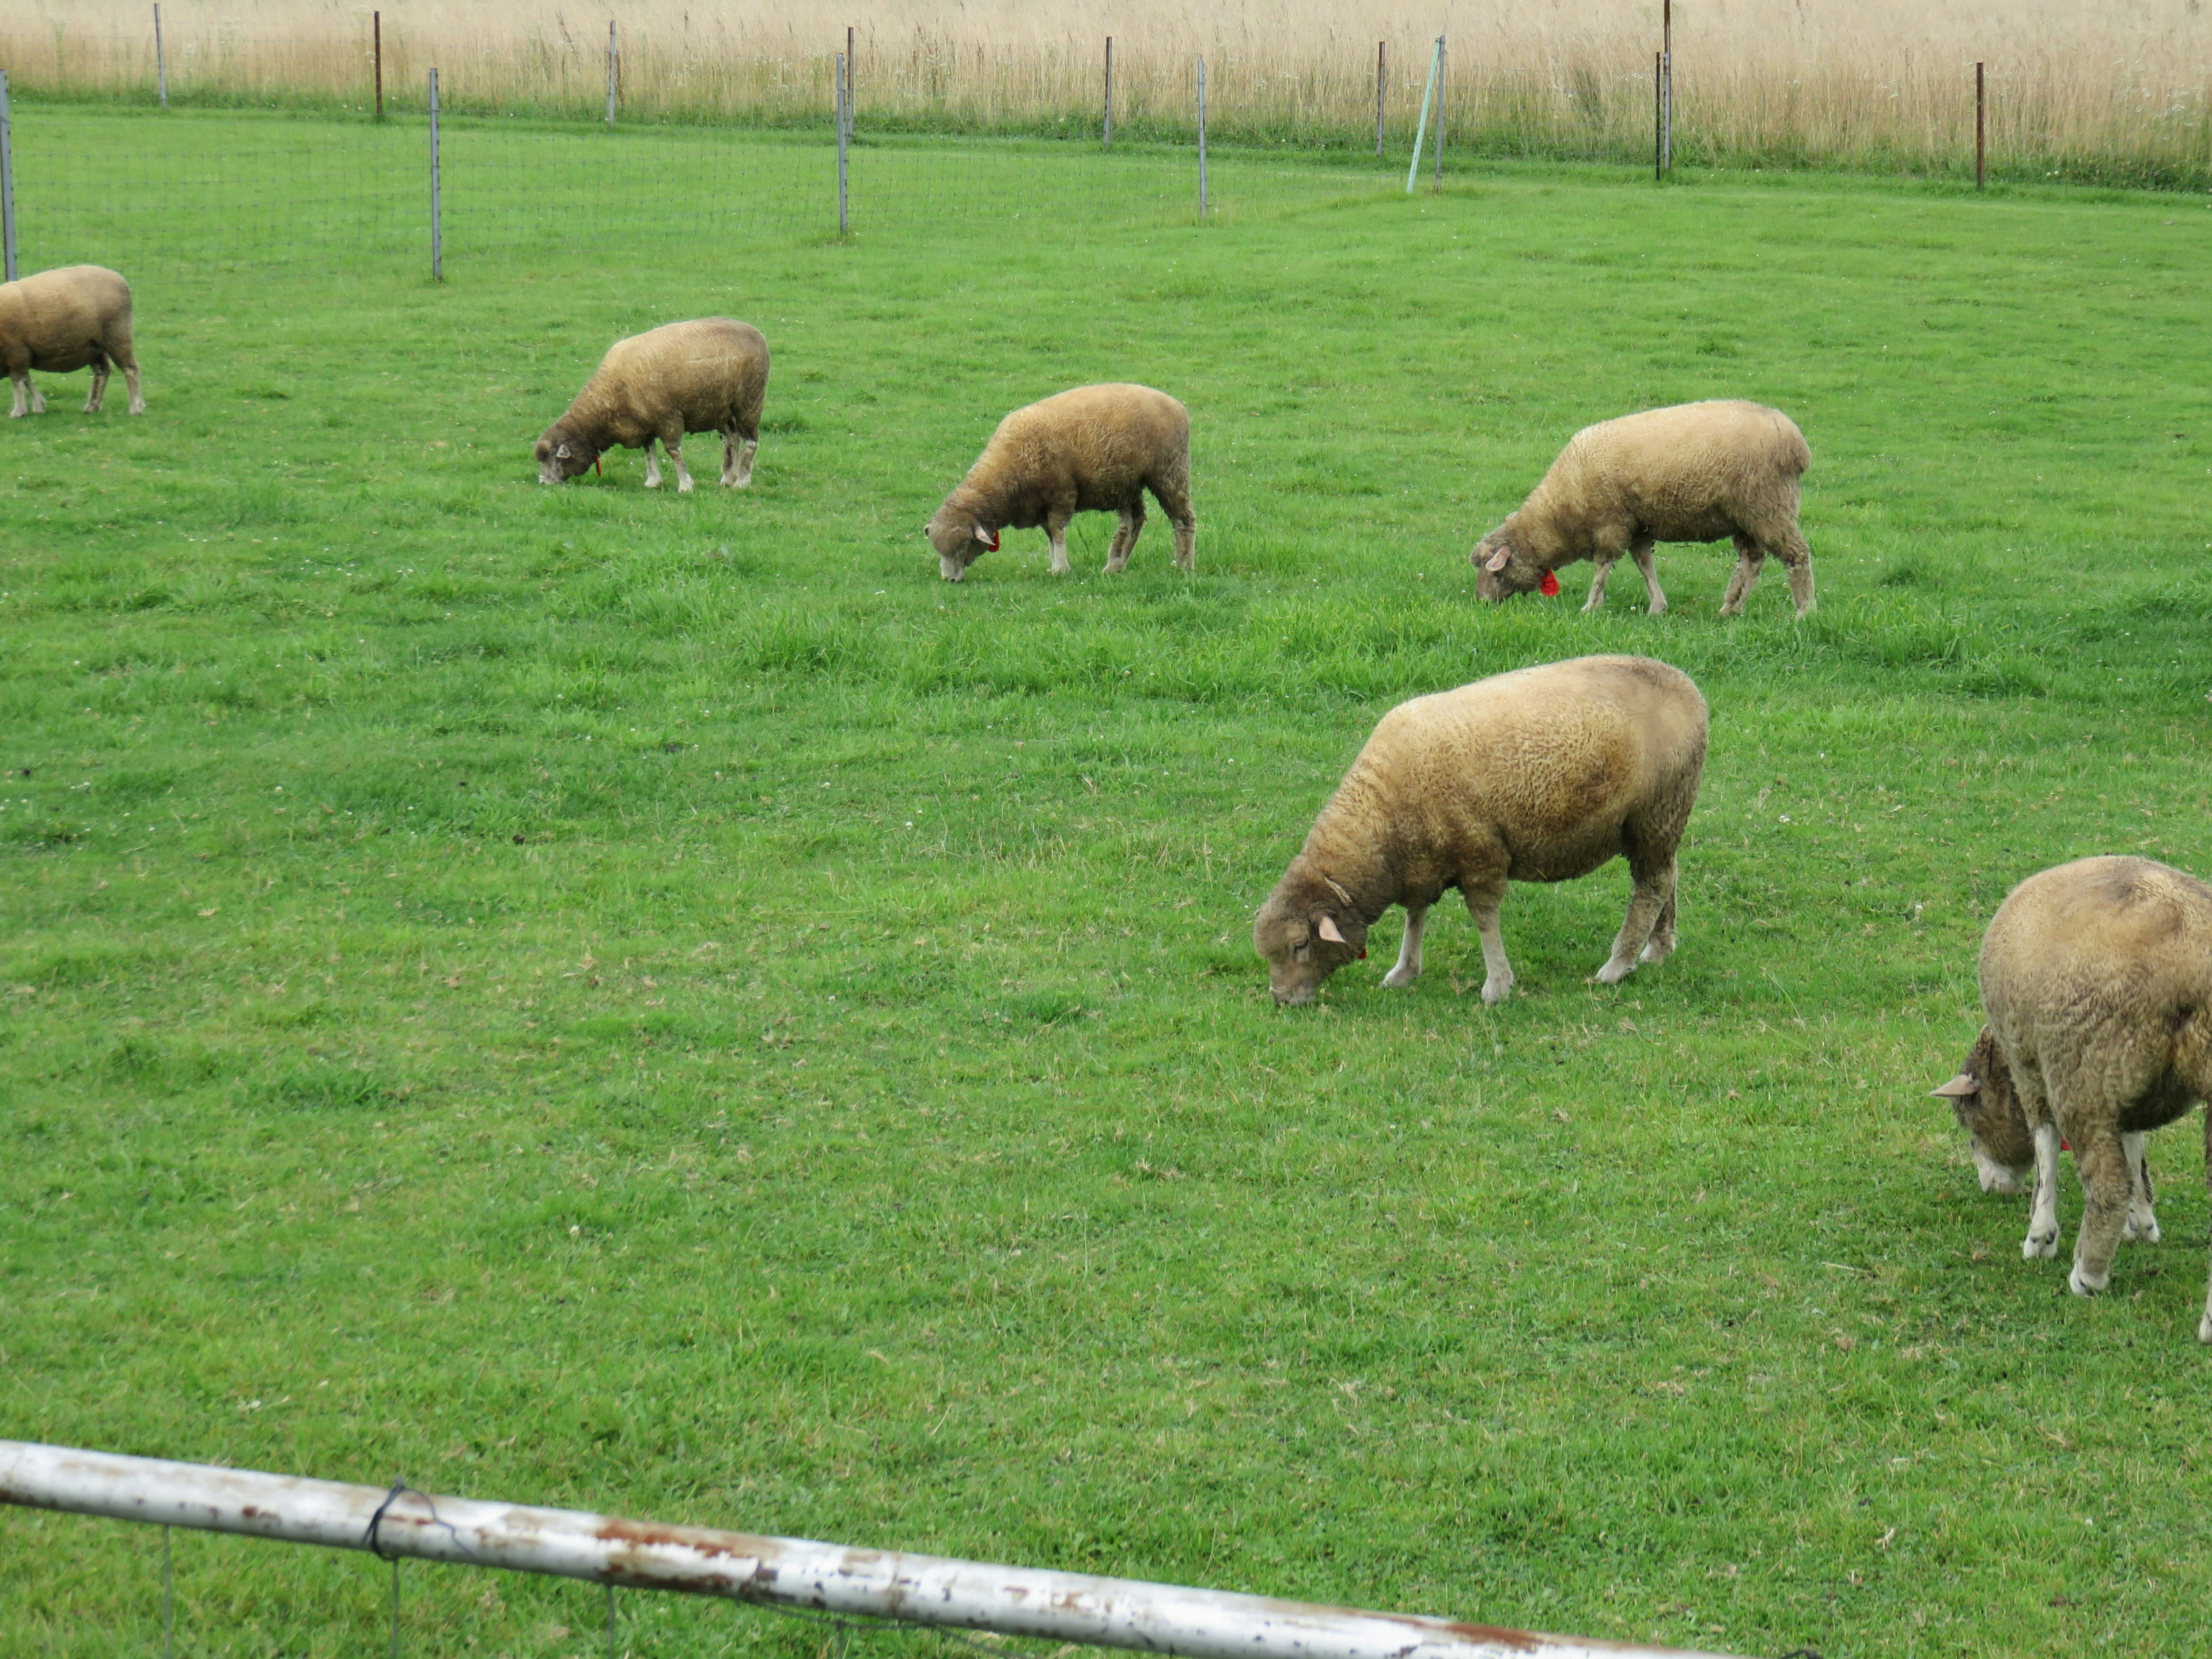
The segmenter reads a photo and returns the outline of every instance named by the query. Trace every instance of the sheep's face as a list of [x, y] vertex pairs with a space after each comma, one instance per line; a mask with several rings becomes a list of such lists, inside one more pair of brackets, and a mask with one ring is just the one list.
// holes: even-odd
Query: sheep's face
[[926, 526], [926, 535], [939, 558], [941, 577], [949, 581], [961, 581], [968, 567], [984, 552], [999, 549], [1000, 540], [997, 530], [979, 524], [972, 513], [954, 507], [949, 501]]
[[1302, 1006], [1311, 1002], [1323, 981], [1340, 966], [1365, 956], [1366, 926], [1350, 909], [1330, 900], [1316, 902], [1279, 888], [1255, 918], [1254, 939], [1256, 951], [1269, 964], [1271, 994], [1279, 1006]]
[[1477, 596], [1485, 602], [1496, 603], [1516, 594], [1538, 590], [1547, 573], [1543, 567], [1510, 538], [1504, 526], [1482, 538], [1468, 556], [1478, 573]]
[[2008, 1066], [1990, 1031], [1985, 1027], [1971, 1050], [1960, 1073], [1933, 1093], [1950, 1101], [1960, 1127], [1967, 1133], [1982, 1191], [2015, 1194], [2032, 1185], [2034, 1156], [2033, 1134], [2012, 1083]]
[[537, 442], [534, 453], [538, 465], [540, 484], [556, 485], [592, 468], [599, 452], [557, 427], [549, 429]]

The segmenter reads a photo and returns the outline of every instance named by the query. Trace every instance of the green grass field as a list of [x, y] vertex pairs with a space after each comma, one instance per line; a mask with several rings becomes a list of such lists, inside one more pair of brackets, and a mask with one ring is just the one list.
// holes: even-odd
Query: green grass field
[[[1460, 176], [1440, 199], [1341, 180], [1217, 222], [1091, 226], [1076, 190], [1047, 219], [917, 216], [900, 235], [575, 246], [458, 264], [443, 289], [381, 257], [199, 274], [152, 247], [137, 304], [149, 413], [80, 415], [83, 378], [46, 380], [52, 411], [0, 435], [0, 1435], [212, 1462], [1769, 1655], [2180, 1652], [2201, 1641], [2207, 1607], [2206, 1208], [2192, 1127], [2156, 1139], [2166, 1243], [2125, 1247], [2105, 1298], [2065, 1293], [2078, 1188], [2059, 1261], [2022, 1264], [2026, 1200], [1983, 1197], [1935, 1085], [1973, 1035], [1978, 932], [2017, 878], [2080, 854], [2134, 849], [2212, 872], [2209, 212], [2201, 199], [1708, 174], [1662, 191], [1627, 173], [1528, 168]], [[1418, 988], [1382, 989], [1397, 923], [1308, 1011], [1273, 1007], [1249, 920], [1377, 715], [1395, 701], [1515, 665], [1604, 649], [1655, 653], [1694, 674], [1713, 706], [1711, 760], [1682, 859], [1680, 954], [1613, 990], [1586, 983], [1620, 921], [1626, 870], [1508, 898], [1516, 997], [1486, 1010], [1472, 923], [1440, 910]], [[1589, 420], [1713, 394], [1772, 401], [1803, 426], [1820, 611], [1796, 624], [1778, 572], [1723, 625], [1724, 549], [1662, 550], [1673, 615], [1650, 620], [1626, 566], [1602, 617], [1577, 615], [1587, 566], [1558, 599], [1478, 608], [1464, 553]], [[1028, 532], [948, 587], [918, 530], [1008, 407], [1109, 377], [1166, 386], [1194, 412], [1200, 572], [1179, 575], [1158, 514], [1125, 577], [1099, 575], [1110, 520], [1084, 520], [1065, 580]], [[647, 492], [634, 453], [556, 493], [536, 484], [528, 447], [617, 334], [714, 312], [759, 323], [777, 354], [756, 489], [735, 492]], [[380, 1650], [387, 1578], [369, 1559], [179, 1535], [179, 1653], [311, 1656]], [[153, 1651], [160, 1540], [145, 1528], [0, 1512], [0, 1654]], [[601, 1603], [583, 1587], [416, 1567], [405, 1577], [408, 1653], [598, 1654]], [[821, 1629], [718, 1605], [627, 1598], [624, 1644], [640, 1656], [828, 1652]]]

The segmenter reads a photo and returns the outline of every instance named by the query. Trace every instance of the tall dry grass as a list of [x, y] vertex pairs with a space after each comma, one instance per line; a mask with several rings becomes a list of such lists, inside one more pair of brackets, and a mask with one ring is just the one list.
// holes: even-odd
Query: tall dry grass
[[[1194, 120], [1194, 61], [1208, 61], [1210, 124], [1224, 138], [1358, 148], [1373, 139], [1376, 41], [1388, 42], [1389, 128], [1401, 152], [1411, 131], [1433, 35], [1449, 37], [1447, 120], [1454, 144], [1486, 150], [1632, 159], [1650, 153], [1656, 0], [1509, 0], [1421, 6], [1381, 0], [1352, 20], [1326, 0], [1242, 0], [1200, 11], [1164, 0], [915, 0], [907, 5], [797, 0], [770, 5], [676, 0], [391, 0], [382, 7], [387, 100], [403, 108], [419, 105], [424, 70], [437, 64], [447, 104], [475, 110], [583, 116], [604, 108], [607, 21], [618, 22], [623, 108], [634, 118], [822, 122], [830, 106], [830, 58], [854, 25], [862, 125], [1073, 133], [1097, 127], [1103, 37], [1115, 36], [1117, 129], [1131, 136], [1187, 134]], [[1991, 161], [1999, 171], [2198, 186], [2212, 182], [2212, 17], [2198, 0], [1680, 0], [1674, 35], [1678, 154], [1727, 164], [1868, 166], [1954, 172], [1971, 165], [1972, 64], [1990, 65]], [[370, 6], [323, 0], [166, 0], [163, 13], [173, 99], [361, 106], [368, 98]], [[145, 99], [155, 82], [150, 6], [113, 0], [0, 0], [0, 66], [31, 94]]]

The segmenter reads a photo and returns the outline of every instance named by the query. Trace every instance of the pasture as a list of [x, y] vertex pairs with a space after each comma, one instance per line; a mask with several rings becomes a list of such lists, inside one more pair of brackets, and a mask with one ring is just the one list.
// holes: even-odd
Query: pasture
[[[2067, 1176], [2061, 1260], [2022, 1264], [2026, 1200], [1983, 1197], [1936, 1085], [1972, 1040], [1979, 928], [2021, 876], [2087, 852], [2136, 850], [2211, 873], [2209, 211], [2195, 198], [1702, 173], [1662, 191], [1630, 170], [1477, 169], [1413, 200], [1350, 178], [1214, 223], [921, 216], [894, 236], [538, 248], [457, 264], [442, 289], [382, 257], [221, 270], [152, 258], [136, 287], [149, 415], [83, 416], [81, 375], [0, 443], [0, 1434], [303, 1473], [1760, 1654], [2178, 1652], [2201, 1638], [2206, 1590], [2205, 1199], [2191, 1127], [2154, 1139], [2166, 1243], [2124, 1247], [2106, 1297], [2065, 1293], [2079, 1188]], [[1401, 698], [1514, 665], [1604, 649], [1658, 654], [1696, 677], [1713, 707], [1711, 760], [1682, 855], [1680, 953], [1612, 989], [1586, 983], [1619, 922], [1626, 871], [1508, 896], [1515, 997], [1486, 1010], [1472, 923], [1440, 906], [1417, 988], [1382, 989], [1397, 921], [1306, 1011], [1272, 1006], [1249, 920], [1379, 713]], [[1818, 612], [1794, 623], [1778, 570], [1722, 624], [1726, 550], [1661, 549], [1672, 615], [1651, 620], [1626, 565], [1594, 617], [1576, 565], [1560, 597], [1479, 609], [1465, 553], [1588, 420], [1717, 394], [1775, 403], [1804, 428]], [[1126, 377], [1172, 390], [1193, 409], [1199, 572], [1177, 574], [1157, 514], [1124, 577], [1099, 575], [1111, 520], [1079, 520], [1073, 576], [1050, 580], [1038, 531], [942, 584], [919, 527], [1007, 409], [1073, 383]], [[557, 492], [537, 485], [528, 449], [617, 334], [714, 312], [757, 322], [775, 353], [755, 488], [676, 496], [628, 453]], [[381, 1640], [386, 1570], [372, 1561], [180, 1535], [179, 1652], [336, 1656]], [[125, 1525], [0, 1511], [0, 1651], [59, 1657], [142, 1650], [159, 1616], [158, 1540]], [[582, 1588], [410, 1568], [409, 1652], [598, 1653], [599, 1601]], [[638, 1655], [828, 1651], [817, 1627], [666, 1598], [624, 1602]]]

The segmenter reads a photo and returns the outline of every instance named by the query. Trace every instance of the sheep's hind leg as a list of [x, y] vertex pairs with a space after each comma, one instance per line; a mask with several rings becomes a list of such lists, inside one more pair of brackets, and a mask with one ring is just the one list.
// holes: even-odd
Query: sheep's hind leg
[[2056, 1125], [2047, 1121], [2035, 1125], [2033, 1132], [2035, 1154], [2035, 1180], [2028, 1231], [2021, 1248], [2024, 1261], [2056, 1256], [2059, 1234], [2057, 1205], [2057, 1164], [2060, 1135]]
[[1670, 861], [1668, 890], [1650, 936], [1640, 951], [1638, 959], [1642, 963], [1656, 965], [1668, 960], [1676, 947], [1676, 895], [1673, 878], [1674, 867]]
[[1802, 618], [1814, 610], [1816, 602], [1809, 548], [1794, 526], [1784, 534], [1777, 537], [1772, 550], [1784, 564], [1796, 615]]
[[[2212, 1280], [2209, 1280], [2205, 1310], [2201, 1318], [2197, 1334], [2201, 1343], [2212, 1344]], [[2208, 1193], [2212, 1193], [2212, 1109], [2208, 1109], [2205, 1116], [2206, 1176]]]
[[33, 415], [46, 413], [47, 403], [42, 391], [35, 380], [27, 378], [29, 398], [29, 412]]
[[1626, 978], [1637, 966], [1639, 953], [1644, 951], [1656, 932], [1657, 921], [1672, 899], [1675, 879], [1675, 865], [1671, 857], [1661, 869], [1635, 872], [1632, 897], [1623, 923], [1607, 962], [1598, 969], [1595, 976], [1600, 983], [1614, 984]]
[[738, 487], [738, 441], [734, 429], [725, 429], [721, 434], [723, 440], [722, 465], [719, 482], [725, 488]]
[[2122, 1239], [2156, 1244], [2162, 1237], [2154, 1212], [2154, 1188], [2147, 1162], [2147, 1134], [2138, 1132], [2123, 1133], [2121, 1139], [2130, 1179], [2130, 1200]]
[[1188, 493], [1187, 482], [1179, 481], [1164, 490], [1155, 485], [1153, 493], [1168, 515], [1173, 530], [1175, 548], [1174, 561], [1177, 567], [1188, 573], [1194, 570], [1194, 549], [1195, 520]]
[[2130, 1161], [2118, 1135], [2108, 1130], [2074, 1139], [2074, 1154], [2085, 1191], [2085, 1211], [2077, 1232], [2075, 1257], [2069, 1284], [2074, 1294], [2087, 1296], [2102, 1291], [2109, 1283], [2111, 1269], [2130, 1211], [2132, 1191]]
[[93, 366], [91, 381], [83, 412], [89, 414], [99, 412], [112, 369], [108, 360], [104, 357], [96, 360]]
[[1422, 948], [1423, 930], [1428, 906], [1408, 902], [1406, 906], [1407, 925], [1397, 963], [1383, 979], [1385, 986], [1398, 988], [1411, 986], [1419, 978], [1423, 968]]
[[1629, 550], [1632, 558], [1643, 578], [1647, 592], [1647, 615], [1656, 616], [1666, 614], [1668, 603], [1656, 575], [1653, 538], [1644, 535], [1632, 542]]
[[30, 405], [29, 393], [33, 389], [27, 374], [11, 376], [12, 404], [9, 413], [11, 418], [21, 418], [28, 412]]
[[644, 486], [649, 489], [659, 487], [661, 481], [661, 475], [653, 439], [648, 438], [645, 446], [647, 465]]
[[758, 447], [757, 436], [745, 436], [733, 431], [725, 435], [725, 450], [722, 483], [738, 489], [749, 488], [752, 481], [755, 458]]
[[1587, 599], [1582, 609], [1585, 612], [1598, 611], [1603, 606], [1607, 582], [1613, 568], [1620, 556], [1617, 552], [1597, 554], [1594, 559], [1595, 569]]
[[1055, 574], [1068, 574], [1073, 568], [1066, 549], [1066, 534], [1073, 515], [1069, 513], [1056, 511], [1048, 516], [1046, 526], [1049, 545], [1051, 573]]
[[1750, 538], [1739, 532], [1733, 539], [1740, 558], [1725, 592], [1720, 615], [1729, 617], [1740, 614], [1747, 596], [1758, 578], [1766, 556], [1764, 549]]
[[678, 493], [691, 493], [695, 488], [694, 481], [685, 466], [681, 452], [681, 435], [672, 441], [664, 437], [663, 441], [677, 478]]
[[1105, 568], [1107, 574], [1118, 574], [1125, 568], [1145, 526], [1146, 512], [1141, 496], [1130, 505], [1121, 509], [1117, 531], [1109, 549]]
[[129, 397], [128, 413], [131, 415], [143, 415], [145, 410], [145, 402], [142, 392], [140, 371], [134, 361], [123, 365]]

